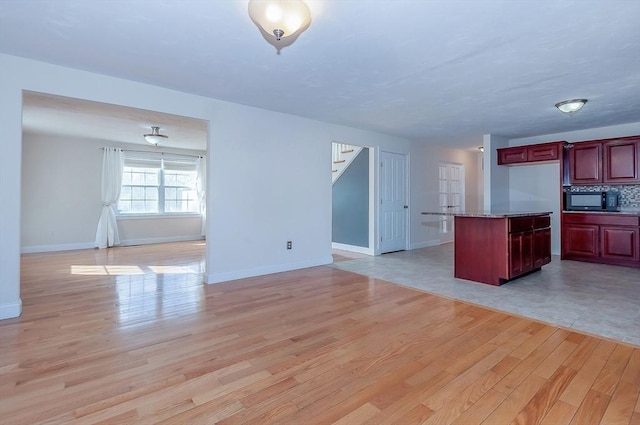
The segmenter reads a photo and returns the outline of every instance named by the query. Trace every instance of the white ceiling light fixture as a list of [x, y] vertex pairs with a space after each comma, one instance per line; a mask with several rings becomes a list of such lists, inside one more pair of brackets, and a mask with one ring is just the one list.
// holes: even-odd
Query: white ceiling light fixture
[[268, 36], [274, 41], [284, 45], [290, 45], [297, 37], [301, 33], [307, 29], [311, 22], [311, 14], [307, 5], [301, 0], [250, 0], [248, 6], [248, 12], [250, 17], [253, 21], [266, 35], [267, 41], [275, 45], [267, 36]]
[[571, 115], [582, 109], [585, 104], [587, 103], [588, 99], [571, 99], [573, 100], [568, 100], [560, 102], [555, 104], [555, 107], [559, 109], [563, 113]]
[[160, 143], [168, 139], [168, 136], [159, 133], [160, 127], [154, 126], [151, 127], [152, 132], [149, 134], [144, 134], [144, 137], [147, 142], [156, 146]]

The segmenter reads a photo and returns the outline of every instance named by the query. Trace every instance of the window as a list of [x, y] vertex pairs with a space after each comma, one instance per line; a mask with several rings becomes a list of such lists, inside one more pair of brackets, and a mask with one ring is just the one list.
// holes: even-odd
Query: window
[[125, 155], [121, 194], [118, 203], [118, 213], [123, 215], [148, 214], [166, 215], [173, 214], [196, 214], [200, 212], [200, 208], [197, 190], [197, 165], [196, 158], [182, 158], [178, 159], [162, 157], [158, 158], [156, 154], [134, 154]]

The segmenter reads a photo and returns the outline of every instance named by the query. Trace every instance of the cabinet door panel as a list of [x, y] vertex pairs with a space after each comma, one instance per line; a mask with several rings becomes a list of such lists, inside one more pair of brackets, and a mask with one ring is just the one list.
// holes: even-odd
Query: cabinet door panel
[[601, 239], [602, 243], [601, 250], [601, 257], [606, 258], [617, 259], [636, 260], [640, 260], [638, 228], [631, 228], [613, 227], [601, 226]]
[[541, 145], [532, 145], [528, 146], [527, 157], [528, 162], [542, 161], [557, 160], [559, 156], [558, 153], [558, 144], [543, 144]]
[[632, 139], [630, 140], [623, 140], [607, 142], [603, 144], [603, 161], [604, 174], [603, 181], [606, 183], [636, 183], [640, 181], [639, 170], [639, 159], [640, 141]]
[[498, 149], [498, 165], [523, 163], [527, 161], [527, 147], [513, 147], [511, 148], [504, 148]]
[[533, 270], [534, 266], [533, 255], [533, 232], [522, 232], [524, 233], [511, 234], [509, 237], [509, 255], [510, 279], [518, 276], [529, 271]]
[[569, 151], [569, 175], [571, 184], [591, 184], [603, 182], [601, 173], [602, 167], [602, 143], [586, 143], [576, 143]]
[[536, 268], [542, 267], [542, 266], [551, 262], [551, 229], [542, 229], [534, 232], [534, 262], [533, 267]]
[[563, 252], [567, 255], [573, 255], [585, 257], [599, 257], [598, 241], [599, 231], [599, 226], [595, 225], [582, 225], [566, 224], [563, 229]]

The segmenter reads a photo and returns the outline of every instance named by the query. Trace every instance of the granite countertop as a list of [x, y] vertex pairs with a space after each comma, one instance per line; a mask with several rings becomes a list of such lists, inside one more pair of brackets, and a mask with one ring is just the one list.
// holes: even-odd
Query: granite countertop
[[537, 212], [525, 211], [514, 211], [492, 210], [485, 211], [477, 211], [455, 212], [435, 212], [437, 211], [420, 212], [424, 215], [453, 216], [495, 218], [527, 217], [538, 216], [545, 216], [553, 213], [550, 211]]
[[636, 209], [622, 209], [619, 211], [576, 211], [566, 210], [561, 213], [568, 214], [610, 214], [621, 215], [640, 216], [640, 210]]

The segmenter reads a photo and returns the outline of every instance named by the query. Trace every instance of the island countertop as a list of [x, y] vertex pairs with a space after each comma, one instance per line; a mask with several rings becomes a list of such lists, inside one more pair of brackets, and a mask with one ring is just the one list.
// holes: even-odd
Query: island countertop
[[421, 212], [421, 214], [426, 215], [451, 216], [471, 217], [486, 218], [502, 218], [525, 217], [545, 216], [553, 213], [550, 211], [537, 212], [527, 211], [515, 211], [493, 210], [479, 210], [477, 211], [453, 212], [443, 212], [431, 211]]

